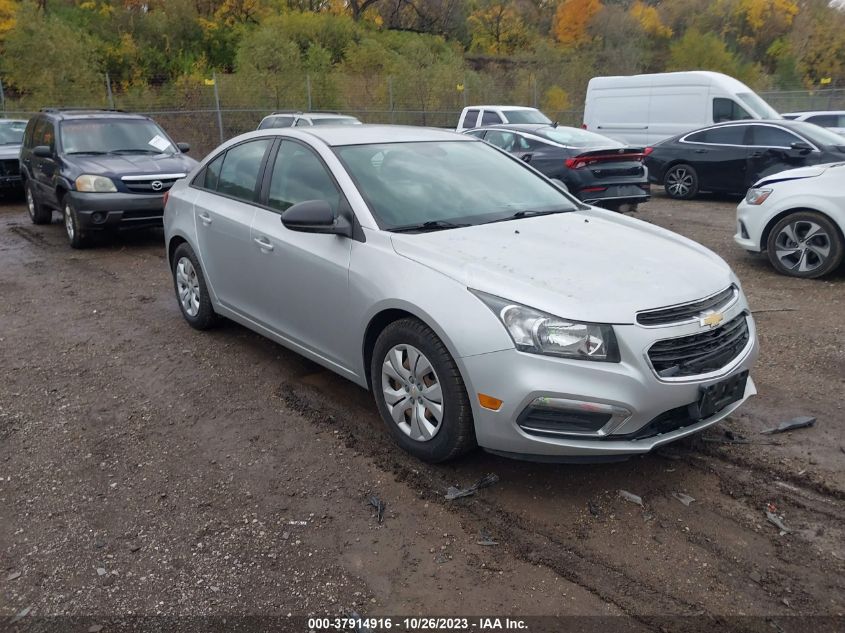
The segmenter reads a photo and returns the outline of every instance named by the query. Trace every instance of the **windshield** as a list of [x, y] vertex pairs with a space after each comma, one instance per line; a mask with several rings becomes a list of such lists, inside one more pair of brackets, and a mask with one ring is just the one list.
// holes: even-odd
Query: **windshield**
[[748, 107], [754, 113], [761, 119], [778, 119], [783, 118], [773, 108], [755, 93], [751, 92], [746, 93], [737, 93], [737, 95]]
[[506, 118], [508, 123], [515, 124], [549, 124], [553, 122], [541, 112], [537, 110], [504, 110], [503, 113]]
[[515, 160], [483, 142], [465, 141], [437, 141], [375, 144], [337, 147], [335, 151], [365, 198], [380, 227], [388, 230], [427, 223], [477, 224], [510, 217], [519, 212], [546, 212], [577, 209], [572, 200], [554, 186]]
[[358, 120], [352, 117], [338, 117], [334, 118], [312, 118], [312, 124], [316, 126], [321, 125], [353, 125], [361, 123]]
[[65, 153], [97, 153], [153, 154], [175, 153], [176, 149], [159, 126], [150, 120], [140, 119], [81, 119], [62, 122], [60, 130], [62, 148]]
[[0, 145], [17, 144], [21, 144], [26, 126], [26, 121], [0, 121]]
[[841, 147], [845, 145], [845, 137], [831, 130], [812, 123], [804, 122], [795, 122], [794, 126], [791, 125], [790, 128], [801, 134], [817, 145], [829, 145]]
[[556, 127], [558, 128], [543, 129], [541, 133], [544, 136], [553, 141], [569, 147], [624, 147], [621, 143], [598, 134], [576, 128], [566, 127]]

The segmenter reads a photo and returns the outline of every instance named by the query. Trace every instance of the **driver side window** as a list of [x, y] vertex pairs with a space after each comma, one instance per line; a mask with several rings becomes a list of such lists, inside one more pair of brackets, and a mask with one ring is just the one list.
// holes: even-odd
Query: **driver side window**
[[337, 214], [341, 194], [323, 163], [312, 150], [297, 142], [285, 140], [280, 145], [273, 168], [269, 189], [268, 205], [273, 208], [282, 211], [297, 203], [312, 200], [323, 200], [329, 203], [334, 213]]
[[725, 98], [713, 98], [713, 119], [714, 123], [718, 123], [727, 121], [746, 120], [752, 118], [744, 108], [731, 99]]

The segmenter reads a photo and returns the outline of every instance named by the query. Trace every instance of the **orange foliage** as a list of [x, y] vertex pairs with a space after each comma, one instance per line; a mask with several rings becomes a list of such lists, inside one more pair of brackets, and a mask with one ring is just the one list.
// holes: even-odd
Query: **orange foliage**
[[567, 45], [577, 45], [591, 40], [588, 30], [589, 23], [603, 7], [601, 0], [562, 0], [558, 6], [553, 23], [553, 31], [556, 38], [560, 43]]

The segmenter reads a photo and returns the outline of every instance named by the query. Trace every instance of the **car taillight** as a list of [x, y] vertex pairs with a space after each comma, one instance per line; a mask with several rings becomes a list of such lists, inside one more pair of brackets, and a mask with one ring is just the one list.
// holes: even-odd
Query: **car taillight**
[[586, 130], [587, 130], [587, 124], [582, 122], [581, 129]]
[[169, 199], [169, 191], [166, 191], [163, 196], [163, 207], [166, 207], [168, 199]]
[[646, 147], [643, 151], [643, 156], [647, 156], [651, 154], [653, 151], [653, 147]]
[[575, 158], [566, 158], [564, 162], [565, 162], [565, 166], [569, 169], [574, 169], [579, 163], [579, 161]]

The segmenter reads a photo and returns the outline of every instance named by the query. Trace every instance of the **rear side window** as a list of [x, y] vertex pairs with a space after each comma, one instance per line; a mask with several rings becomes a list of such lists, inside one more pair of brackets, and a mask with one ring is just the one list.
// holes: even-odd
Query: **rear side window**
[[759, 125], [754, 125], [752, 128], [752, 137], [751, 144], [755, 146], [789, 148], [792, 143], [799, 142], [803, 140], [795, 135], [781, 128], [771, 126]]
[[217, 189], [220, 172], [225, 154], [225, 153], [215, 159], [207, 165], [198, 184], [204, 188], [214, 191], [218, 190]]
[[294, 121], [294, 117], [290, 116], [273, 116], [263, 119], [259, 126], [259, 129], [284, 128], [293, 126]]
[[501, 118], [498, 113], [491, 111], [483, 111], [482, 117], [480, 125], [492, 125], [499, 124], [503, 122]]
[[468, 135], [474, 136], [478, 138], [482, 138], [483, 139], [485, 137], [486, 131], [476, 129], [469, 132], [468, 131]]
[[734, 125], [721, 128], [713, 128], [689, 135], [686, 139], [687, 142], [726, 145], [746, 145], [745, 136], [746, 136], [747, 126], [741, 125]]
[[308, 119], [303, 118], [299, 118], [294, 125], [299, 127], [308, 126], [312, 124], [307, 120]]
[[745, 109], [733, 100], [725, 98], [713, 98], [713, 121], [716, 123], [728, 121], [745, 120], [753, 118]]
[[463, 123], [463, 127], [471, 128], [476, 126], [477, 121], [480, 110], [476, 109], [472, 109], [467, 111]]
[[823, 127], [842, 127], [845, 120], [845, 116], [833, 114], [829, 115], [817, 115], [806, 118], [806, 121]]
[[492, 130], [487, 133], [485, 139], [486, 141], [506, 151], [513, 151], [516, 147], [516, 136], [514, 133], [497, 130]]
[[260, 169], [265, 154], [271, 143], [271, 139], [261, 139], [243, 143], [231, 148], [226, 152], [219, 175], [216, 189], [218, 193], [234, 197], [249, 202], [254, 202]]

